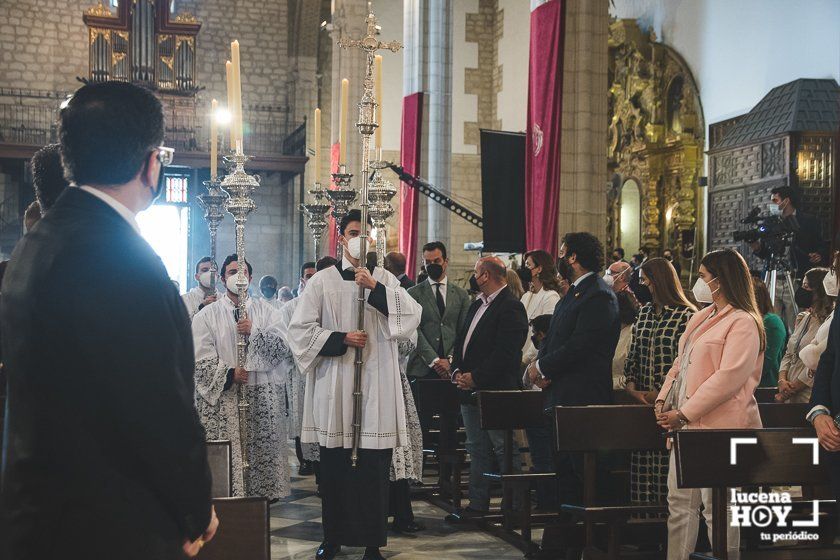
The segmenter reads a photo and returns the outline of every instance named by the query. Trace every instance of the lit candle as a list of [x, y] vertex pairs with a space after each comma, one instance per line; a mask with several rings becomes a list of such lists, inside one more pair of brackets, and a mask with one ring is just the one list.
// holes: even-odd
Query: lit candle
[[314, 151], [315, 152], [314, 159], [314, 182], [319, 183], [320, 181], [321, 151], [321, 111], [319, 107], [314, 110], [314, 144], [315, 142]]
[[212, 99], [211, 103], [210, 120], [211, 118], [210, 133], [211, 138], [210, 149], [210, 170], [211, 180], [214, 181], [217, 179], [217, 170], [218, 164], [217, 160], [218, 154], [218, 135], [216, 114], [218, 105], [217, 99]]
[[230, 143], [229, 147], [232, 152], [235, 148], [236, 136], [235, 125], [233, 120], [234, 110], [234, 95], [233, 90], [234, 90], [232, 74], [232, 65], [231, 61], [226, 61], [225, 67], [226, 69], [227, 95], [227, 109], [230, 116], [229, 126], [230, 138]]
[[348, 104], [349, 84], [349, 80], [345, 78], [341, 80], [340, 114], [339, 112], [339, 143], [340, 147], [339, 158], [339, 164], [346, 164], [347, 132]]
[[232, 71], [234, 87], [234, 99], [235, 107], [234, 118], [236, 134], [235, 138], [237, 144], [236, 148], [241, 154], [243, 139], [243, 125], [242, 102], [241, 72], [240, 57], [240, 53], [238, 40], [234, 40], [231, 44], [231, 53]]
[[375, 55], [375, 75], [375, 100], [378, 104], [376, 115], [377, 127], [375, 131], [375, 146], [378, 159], [382, 146], [382, 142], [381, 137], [382, 133], [383, 111], [382, 78], [382, 63], [383, 57], [380, 55]]

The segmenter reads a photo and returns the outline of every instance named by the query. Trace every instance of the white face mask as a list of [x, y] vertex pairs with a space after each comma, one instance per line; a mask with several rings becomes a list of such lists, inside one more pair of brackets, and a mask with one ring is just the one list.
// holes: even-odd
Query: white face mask
[[357, 260], [360, 258], [361, 248], [361, 237], [355, 237], [348, 240], [347, 247], [348, 252], [349, 256], [355, 260]]
[[832, 297], [836, 297], [838, 294], [838, 286], [837, 277], [834, 271], [831, 271], [827, 274], [826, 274], [823, 280], [823, 286], [826, 294]]
[[[235, 273], [226, 280], [225, 284], [227, 288], [230, 292], [238, 295], [238, 289], [236, 284], [237, 276]], [[246, 279], [247, 281], [247, 276]]]
[[604, 281], [607, 286], [611, 288], [614, 286], [615, 279], [612, 275], [610, 271], [608, 270], [605, 274], [603, 278]]
[[204, 272], [199, 275], [199, 282], [202, 287], [209, 289], [211, 288], [211, 281], [212, 271], [209, 270]]
[[[698, 278], [692, 290], [692, 291], [697, 302], [709, 304], [713, 302], [713, 293], [708, 284], [702, 278]], [[715, 279], [712, 279], [713, 282]]]
[[782, 211], [778, 205], [774, 204], [772, 204], [768, 209], [770, 215], [774, 216], [778, 216], [781, 215]]

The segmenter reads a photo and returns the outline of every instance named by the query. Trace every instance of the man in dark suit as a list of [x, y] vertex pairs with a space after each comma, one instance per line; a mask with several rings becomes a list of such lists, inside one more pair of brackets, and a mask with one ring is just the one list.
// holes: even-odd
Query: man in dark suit
[[407, 290], [415, 285], [415, 282], [406, 275], [406, 258], [404, 254], [397, 252], [390, 252], [384, 256], [384, 268], [395, 276], [400, 282], [401, 287]]
[[[614, 293], [598, 275], [604, 264], [604, 252], [600, 241], [590, 233], [580, 232], [565, 234], [559, 253], [560, 274], [571, 281], [570, 289], [555, 309], [547, 336], [541, 344], [537, 360], [528, 366], [527, 373], [532, 383], [548, 391], [547, 405], [550, 411], [556, 405], [591, 405], [612, 403], [612, 362], [620, 331], [617, 301]], [[580, 504], [582, 460], [579, 456], [562, 455], [558, 457], [558, 480], [561, 503]]]
[[[771, 190], [771, 202], [776, 205], [784, 226], [795, 234], [789, 252], [791, 269], [800, 280], [810, 268], [823, 265], [828, 263], [827, 246], [822, 233], [822, 227], [818, 218], [798, 210], [799, 200], [798, 191], [792, 187], [786, 186], [779, 186]], [[750, 245], [757, 257], [764, 259], [771, 256], [770, 251], [766, 244], [759, 240]]]
[[75, 185], [64, 191], [50, 211], [16, 247], [3, 283], [0, 325], [9, 388], [3, 469], [2, 508], [5, 531], [0, 550], [11, 558], [166, 559], [195, 555], [206, 540], [212, 538], [218, 523], [211, 509], [209, 468], [206, 457], [205, 435], [194, 408], [192, 337], [186, 311], [161, 261], [140, 234], [134, 215], [148, 207], [161, 192], [162, 167], [171, 162], [172, 151], [162, 147], [164, 129], [162, 105], [150, 91], [120, 81], [86, 85], [76, 92], [59, 116], [62, 155], [67, 175]]
[[[529, 329], [527, 316], [524, 306], [507, 288], [505, 264], [498, 257], [484, 257], [476, 263], [470, 282], [472, 290], [480, 293], [468, 310], [466, 319], [455, 341], [452, 366], [453, 378], [460, 390], [461, 412], [467, 436], [466, 446], [470, 456], [469, 506], [463, 510], [447, 516], [446, 521], [457, 522], [462, 519], [486, 514], [490, 504], [489, 483], [482, 474], [493, 470], [493, 452], [499, 465], [503, 465], [504, 430], [481, 430], [475, 391], [517, 389], [519, 385], [518, 375], [522, 351]], [[515, 454], [514, 465], [518, 461]]]

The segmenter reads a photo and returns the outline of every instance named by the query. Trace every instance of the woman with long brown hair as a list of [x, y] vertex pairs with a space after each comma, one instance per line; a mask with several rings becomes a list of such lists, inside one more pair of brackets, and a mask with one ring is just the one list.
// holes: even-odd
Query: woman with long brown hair
[[805, 403], [809, 402], [814, 379], [813, 369], [809, 368], [800, 355], [800, 351], [808, 346], [814, 339], [821, 325], [827, 320], [834, 308], [834, 299], [825, 292], [823, 281], [828, 272], [827, 268], [813, 268], [806, 273], [801, 286], [795, 293], [795, 301], [801, 311], [797, 317], [794, 329], [781, 362], [779, 372], [777, 402], [790, 402]]
[[[760, 380], [766, 343], [762, 316], [758, 310], [748, 267], [742, 256], [734, 250], [725, 249], [708, 253], [701, 261], [698, 280], [693, 289], [696, 301], [711, 304], [695, 314], [689, 321], [679, 343], [679, 353], [656, 400], [655, 411], [658, 424], [669, 431], [684, 429], [746, 429], [762, 427], [754, 392]], [[668, 478], [668, 560], [684, 560], [694, 551], [698, 530], [701, 502], [707, 527], [712, 527], [711, 489], [678, 489], [672, 453]], [[727, 523], [727, 546], [730, 558], [738, 558], [740, 540], [739, 528]]]
[[[652, 258], [642, 263], [639, 283], [648, 287], [653, 301], [644, 305], [633, 328], [632, 338], [624, 370], [627, 393], [643, 404], [654, 404], [666, 376], [677, 356], [679, 339], [696, 308], [686, 297], [674, 268], [668, 260], [663, 258]], [[635, 504], [655, 504], [664, 502], [667, 496], [668, 453], [664, 451], [634, 452], [631, 457], [631, 498]]]
[[[560, 287], [554, 260], [550, 254], [542, 250], [535, 250], [525, 254], [524, 259], [526, 278], [530, 276], [530, 289], [521, 296], [521, 301], [526, 310], [529, 322], [540, 315], [552, 315], [557, 304], [561, 298], [559, 291]], [[537, 352], [530, 338], [534, 335], [532, 330], [523, 348], [522, 363], [527, 365], [536, 358]]]

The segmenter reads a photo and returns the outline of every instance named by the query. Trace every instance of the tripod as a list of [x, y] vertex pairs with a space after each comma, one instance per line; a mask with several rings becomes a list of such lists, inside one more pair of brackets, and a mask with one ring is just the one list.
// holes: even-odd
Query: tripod
[[[783, 274], [785, 281], [784, 287], [786, 287], [790, 305], [794, 312], [794, 316], [798, 315], [799, 311], [794, 297], [795, 289], [790, 269], [790, 263], [783, 251], [778, 252], [773, 250], [770, 255], [765, 261], [764, 281], [768, 288], [771, 300], [774, 306], [776, 302], [776, 284], [779, 271]], [[786, 303], [784, 292], [781, 297], [782, 306]]]

